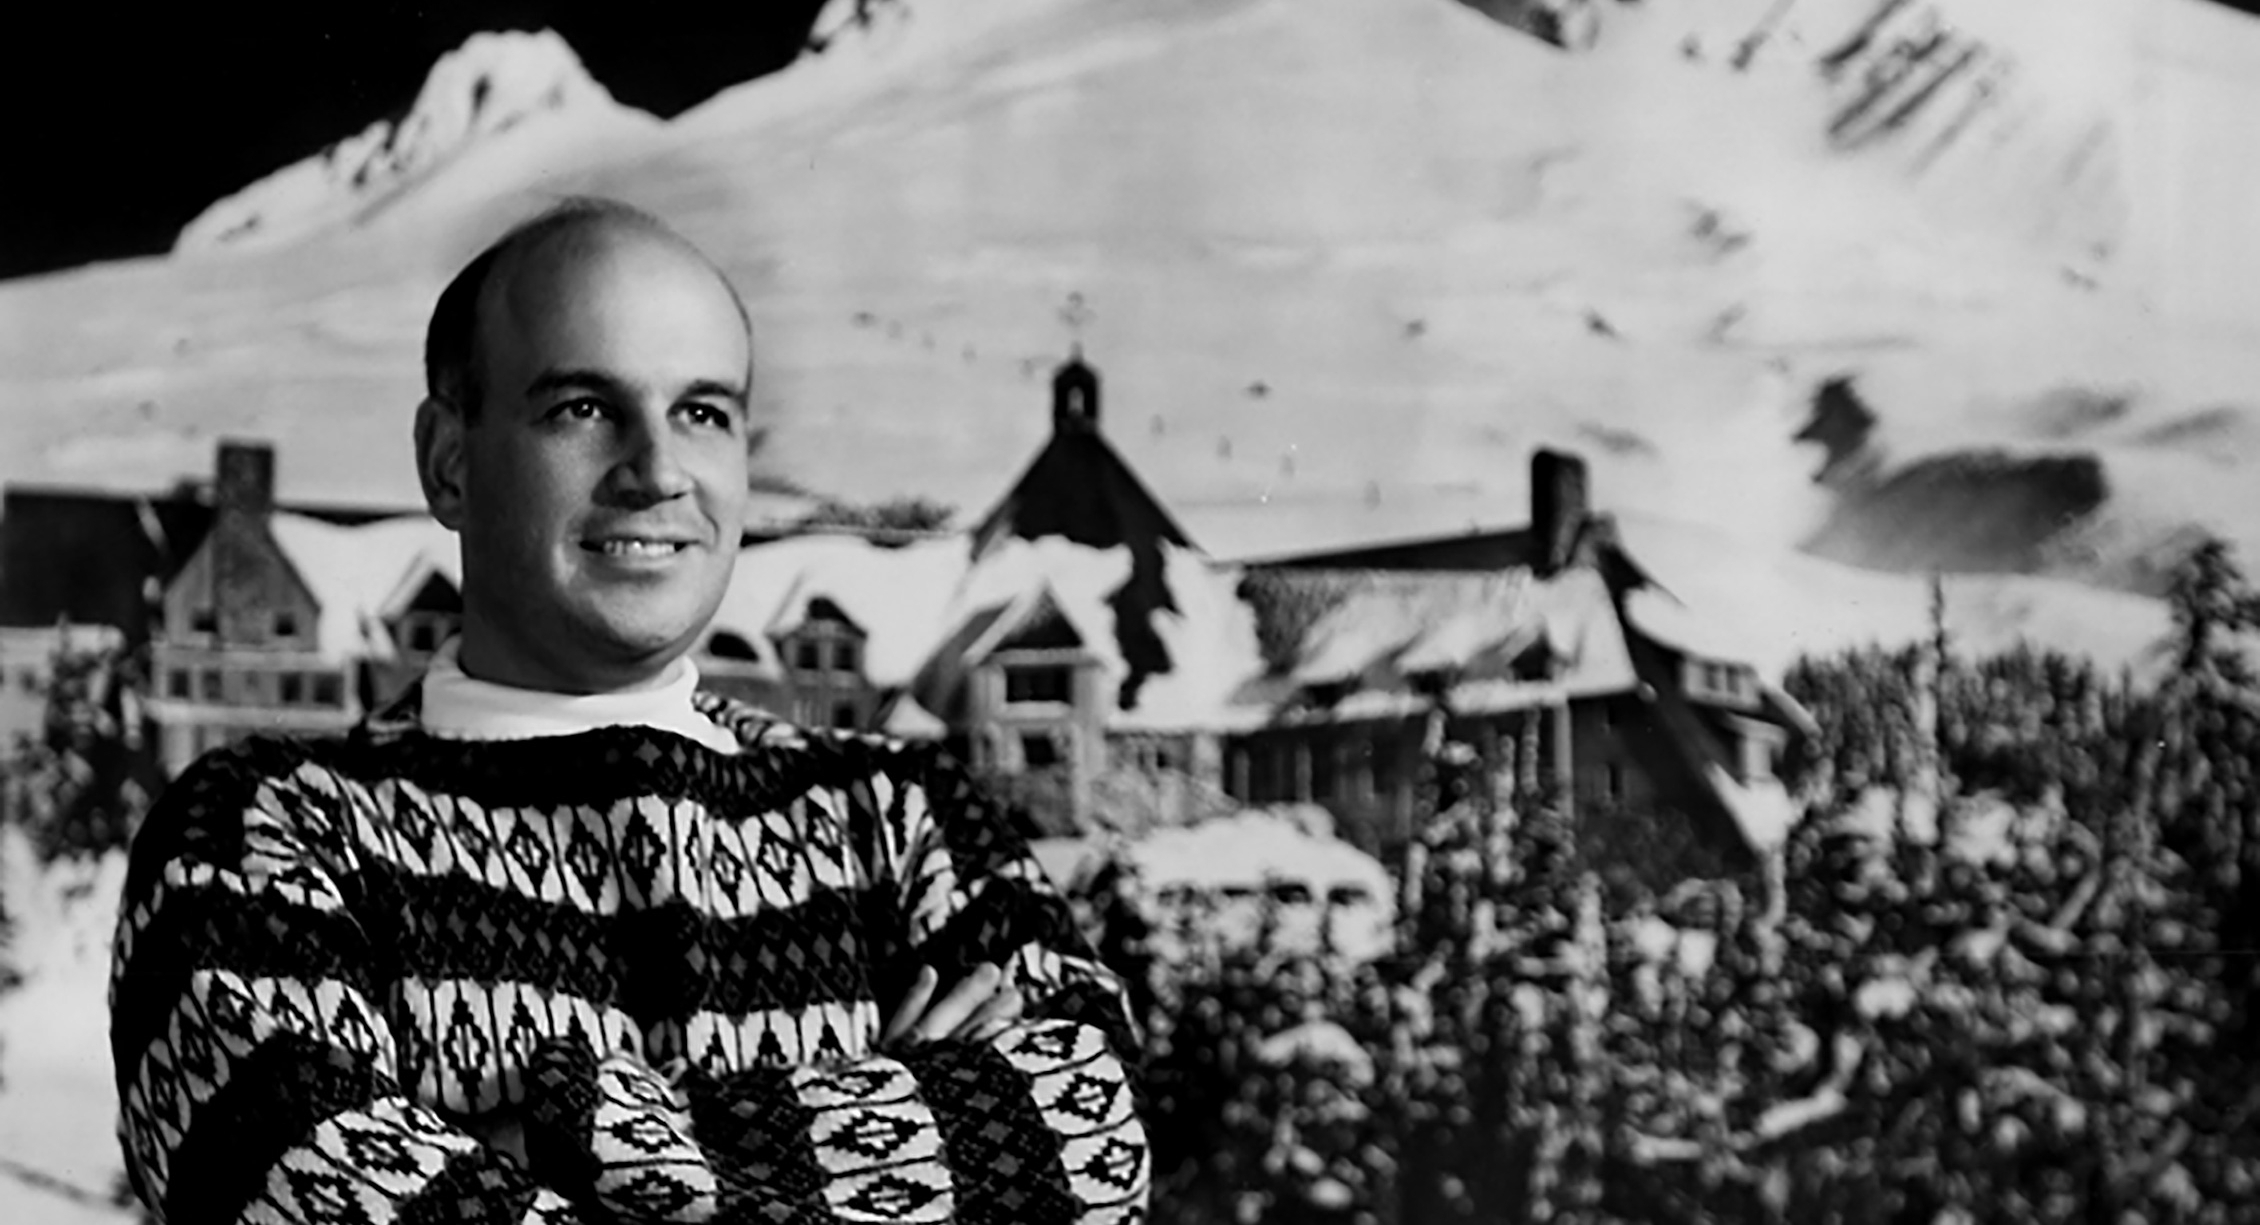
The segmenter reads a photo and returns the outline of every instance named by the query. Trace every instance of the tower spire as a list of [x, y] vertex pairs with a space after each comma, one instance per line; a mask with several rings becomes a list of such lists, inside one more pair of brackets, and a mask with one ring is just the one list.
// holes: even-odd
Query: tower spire
[[1083, 360], [1082, 331], [1095, 316], [1080, 292], [1071, 292], [1057, 316], [1070, 330], [1071, 350], [1068, 359], [1055, 371], [1052, 383], [1052, 412], [1055, 434], [1096, 433], [1099, 419], [1099, 390], [1097, 373]]

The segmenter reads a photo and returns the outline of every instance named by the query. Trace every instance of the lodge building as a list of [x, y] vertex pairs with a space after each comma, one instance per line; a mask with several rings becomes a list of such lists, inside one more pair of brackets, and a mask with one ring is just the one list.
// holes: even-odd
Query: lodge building
[[[1054, 827], [1079, 830], [1114, 822], [1128, 778], [1155, 820], [1180, 819], [1205, 804], [1320, 803], [1352, 841], [1380, 849], [1411, 833], [1423, 735], [1440, 706], [1455, 736], [1584, 805], [1652, 811], [1736, 855], [1777, 836], [1787, 810], [1772, 764], [1807, 716], [1744, 661], [1705, 645], [1704, 623], [1640, 570], [1609, 517], [1592, 511], [1583, 462], [1552, 450], [1534, 456], [1528, 526], [1223, 564], [1208, 558], [1105, 439], [1099, 373], [1076, 354], [1052, 377], [1050, 437], [998, 502], [967, 531], [882, 539], [846, 531], [749, 533], [735, 578], [696, 657], [705, 684], [806, 723], [944, 740], [978, 770], [1057, 780]], [[461, 618], [459, 562], [452, 536], [425, 515], [276, 505], [273, 449], [258, 442], [226, 441], [210, 488], [145, 499], [9, 490], [0, 531], [0, 626], [102, 623], [149, 651], [151, 744], [167, 777], [209, 748], [250, 732], [318, 733], [345, 729], [412, 680]], [[111, 548], [62, 556], [26, 534], [42, 531]]]

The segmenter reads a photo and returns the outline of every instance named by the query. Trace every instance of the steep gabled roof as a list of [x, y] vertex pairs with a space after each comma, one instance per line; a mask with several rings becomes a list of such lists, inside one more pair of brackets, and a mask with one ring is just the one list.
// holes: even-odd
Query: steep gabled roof
[[1001, 650], [1014, 649], [1048, 650], [1076, 650], [1085, 647], [1091, 636], [1080, 630], [1062, 607], [1049, 582], [1041, 579], [1033, 586], [1025, 589], [989, 624], [988, 630], [966, 647], [964, 662], [969, 666], [977, 664]]
[[829, 620], [845, 625], [861, 637], [868, 637], [868, 631], [856, 617], [803, 575], [792, 587], [765, 631], [772, 640], [795, 632], [813, 620]]
[[972, 530], [974, 556], [987, 556], [1006, 538], [1036, 540], [1055, 535], [1087, 547], [1102, 549], [1125, 546], [1137, 549], [1165, 543], [1193, 550], [1191, 539], [1102, 436], [1093, 431], [1056, 431], [1008, 492]]
[[391, 657], [391, 642], [381, 623], [396, 601], [414, 596], [424, 581], [435, 574], [460, 587], [459, 549], [453, 533], [426, 515], [398, 516], [349, 527], [285, 510], [271, 515], [267, 527], [279, 550], [299, 575], [317, 605], [317, 650], [330, 659]]

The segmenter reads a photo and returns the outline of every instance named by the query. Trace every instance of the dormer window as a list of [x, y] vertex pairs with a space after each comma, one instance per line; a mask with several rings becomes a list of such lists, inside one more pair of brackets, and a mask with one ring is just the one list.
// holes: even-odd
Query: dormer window
[[1011, 665], [1004, 668], [1007, 704], [1068, 704], [1072, 699], [1072, 670], [1064, 665]]
[[859, 674], [860, 664], [858, 644], [851, 640], [840, 640], [833, 643], [833, 655], [832, 666], [835, 671], [852, 674]]
[[802, 638], [794, 643], [793, 665], [796, 669], [807, 672], [814, 672], [823, 670], [823, 643], [812, 638]]
[[1684, 683], [1689, 696], [1695, 700], [1747, 708], [1757, 706], [1757, 686], [1754, 673], [1745, 666], [1714, 660], [1689, 659], [1683, 669]]

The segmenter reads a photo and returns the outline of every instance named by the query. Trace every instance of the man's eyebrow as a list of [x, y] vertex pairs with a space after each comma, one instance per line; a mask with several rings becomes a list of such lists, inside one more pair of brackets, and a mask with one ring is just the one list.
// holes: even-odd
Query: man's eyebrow
[[684, 388], [681, 399], [710, 398], [726, 400], [741, 408], [748, 404], [748, 390], [742, 385], [710, 379], [693, 380]]
[[591, 389], [608, 392], [617, 392], [625, 387], [622, 381], [601, 371], [571, 368], [544, 370], [530, 382], [525, 393], [529, 398], [560, 390], [575, 389]]

